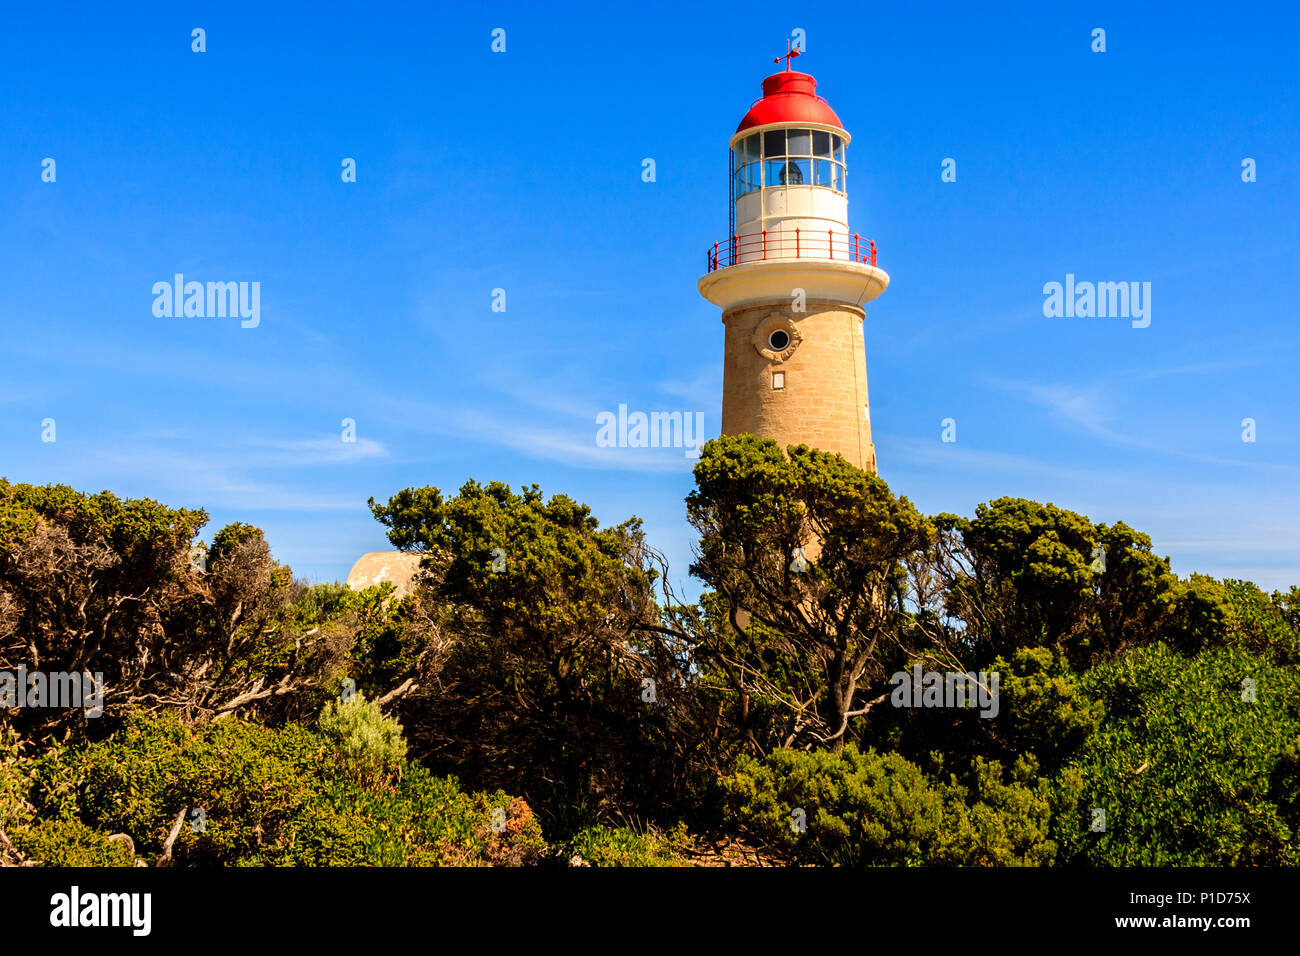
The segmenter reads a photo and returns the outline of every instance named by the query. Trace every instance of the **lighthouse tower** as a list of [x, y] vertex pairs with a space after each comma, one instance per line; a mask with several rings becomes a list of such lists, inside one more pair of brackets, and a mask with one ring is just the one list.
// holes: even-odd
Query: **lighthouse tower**
[[722, 434], [749, 434], [776, 440], [783, 448], [800, 443], [838, 454], [864, 470], [876, 472], [876, 457], [871, 435], [863, 330], [864, 306], [886, 290], [890, 277], [876, 265], [875, 243], [849, 231], [846, 156], [850, 136], [827, 101], [816, 95], [813, 76], [790, 70], [790, 60], [800, 54], [792, 49], [784, 58], [787, 67], [762, 82], [763, 97], [754, 103], [730, 139], [731, 227], [728, 237], [708, 248], [708, 271], [697, 283], [702, 296], [721, 308], [725, 334]]

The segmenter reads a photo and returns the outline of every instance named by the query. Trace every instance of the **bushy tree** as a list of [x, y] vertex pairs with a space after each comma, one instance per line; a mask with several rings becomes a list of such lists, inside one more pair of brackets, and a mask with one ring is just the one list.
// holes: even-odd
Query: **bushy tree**
[[[183, 659], [194, 639], [188, 634], [167, 635], [165, 623], [170, 605], [184, 590], [183, 578], [189, 543], [207, 518], [202, 511], [172, 510], [150, 500], [121, 500], [106, 492], [89, 497], [64, 486], [14, 485], [0, 478], [0, 660], [0, 669], [13, 670], [22, 665], [33, 671], [103, 672], [109, 685], [104, 710], [119, 713], [131, 700], [143, 701], [147, 694], [170, 697], [169, 663]], [[8, 715], [19, 726], [36, 735], [85, 727], [79, 714], [30, 708]]]
[[973, 520], [947, 514], [935, 517], [940, 533], [939, 560], [932, 566], [941, 586], [946, 613], [961, 623], [964, 639], [980, 663], [1011, 654], [1022, 647], [1046, 647], [1064, 654], [1079, 668], [1113, 656], [1125, 648], [1154, 640], [1167, 624], [1174, 605], [1177, 580], [1164, 560], [1151, 552], [1151, 539], [1121, 523], [1095, 525], [1085, 516], [1054, 506], [1017, 498], [1002, 498], [977, 506]]
[[504, 484], [469, 482], [450, 500], [434, 488], [408, 489], [371, 508], [396, 547], [422, 552], [430, 586], [424, 598], [439, 605], [438, 626], [450, 643], [436, 676], [402, 702], [400, 711], [416, 750], [430, 765], [488, 787], [510, 781], [563, 829], [597, 813], [654, 810], [680, 792], [690, 741], [670, 731], [685, 690], [681, 656], [663, 625], [655, 598], [656, 564], [636, 518], [603, 529], [588, 507], [559, 494], [547, 500], [535, 485], [516, 493]]
[[732, 712], [757, 754], [776, 746], [842, 746], [854, 722], [888, 697], [887, 677], [921, 648], [905, 601], [909, 593], [909, 563], [917, 563], [934, 540], [934, 527], [904, 498], [895, 498], [882, 480], [849, 464], [842, 457], [798, 445], [784, 453], [775, 442], [746, 435], [707, 442], [695, 470], [697, 488], [687, 499], [688, 518], [701, 537], [698, 557], [691, 569], [717, 597], [689, 627], [696, 639], [695, 660], [719, 684], [733, 692]]
[[[291, 570], [275, 561], [259, 528], [236, 523], [219, 530], [206, 550], [191, 544], [206, 520], [204, 512], [169, 508], [149, 500], [120, 499], [107, 492], [89, 496], [63, 486], [13, 485], [0, 478], [0, 670], [103, 673], [104, 716], [87, 721], [80, 710], [17, 708], [6, 717], [33, 738], [110, 733], [127, 713], [140, 710], [176, 710], [190, 719], [220, 718], [238, 712], [255, 712], [271, 720], [310, 719], [349, 668], [360, 637], [364, 654], [395, 633], [402, 648], [430, 643], [418, 619], [395, 624], [396, 610], [380, 591], [352, 593], [323, 616], [312, 611], [313, 590], [293, 583]], [[363, 667], [371, 684], [391, 675]]]

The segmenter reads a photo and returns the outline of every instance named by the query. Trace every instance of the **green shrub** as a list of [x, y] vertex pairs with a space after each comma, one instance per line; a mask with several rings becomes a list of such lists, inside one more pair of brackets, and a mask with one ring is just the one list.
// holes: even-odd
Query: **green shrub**
[[327, 739], [332, 741], [343, 758], [362, 780], [379, 780], [399, 770], [406, 757], [407, 745], [403, 738], [401, 725], [394, 719], [384, 716], [378, 704], [364, 699], [364, 695], [359, 692], [345, 702], [331, 701], [326, 704], [319, 720], [319, 731]]
[[1300, 737], [1282, 751], [1274, 768], [1270, 785], [1269, 797], [1278, 807], [1294, 838], [1300, 834]]
[[1071, 671], [1062, 657], [1045, 648], [1025, 648], [1014, 653], [1010, 662], [1000, 659], [990, 666], [991, 671], [999, 673], [1001, 678], [1000, 699], [1004, 726], [994, 728], [1006, 735], [1009, 752], [1017, 754], [1033, 754], [1044, 768], [1054, 769], [1077, 750], [1099, 726], [1104, 710], [1100, 703], [1090, 699], [1082, 692], [1077, 674]]
[[108, 840], [108, 834], [94, 830], [77, 820], [52, 819], [17, 829], [12, 836], [15, 847], [30, 861], [47, 865], [86, 867], [129, 867], [134, 865], [134, 858], [122, 842]]
[[613, 828], [602, 825], [596, 825], [581, 830], [569, 841], [568, 850], [590, 865], [601, 867], [668, 867], [689, 865], [677, 849], [687, 837], [683, 827], [666, 834], [652, 831], [643, 833], [626, 827]]
[[[539, 826], [526, 804], [504, 793], [465, 793], [453, 779], [438, 778], [414, 762], [400, 765], [400, 780], [388, 786], [367, 786], [340, 761], [332, 741], [295, 724], [276, 731], [234, 719], [191, 729], [172, 717], [136, 717], [111, 739], [72, 750], [54, 750], [35, 760], [27, 770], [36, 829], [48, 821], [83, 825], [105, 836], [118, 831], [132, 835], [141, 858], [156, 859], [178, 814], [186, 817], [172, 851], [179, 865], [302, 865], [306, 866], [523, 864], [538, 861], [546, 850]], [[62, 864], [78, 858], [84, 841], [76, 829], [65, 832], [72, 842], [50, 843], [48, 863]]]
[[[994, 761], [976, 761], [970, 789], [952, 780], [946, 784], [931, 780], [915, 765], [895, 753], [861, 752], [851, 744], [838, 754], [777, 750], [762, 761], [742, 756], [734, 773], [722, 781], [730, 820], [754, 839], [801, 862], [849, 865], [982, 865], [1051, 864], [1056, 848], [1047, 836], [1051, 810], [1048, 787], [1002, 782], [1002, 767]], [[795, 825], [799, 809], [807, 829], [800, 833]], [[1017, 769], [1023, 779], [1033, 767], [1026, 764]]]
[[[1106, 704], [1107, 718], [1068, 765], [1078, 791], [1052, 827], [1065, 858], [1098, 865], [1141, 866], [1179, 865], [1208, 866], [1300, 863], [1291, 792], [1278, 768], [1286, 766], [1284, 756], [1300, 734], [1300, 674], [1238, 647], [1213, 648], [1189, 659], [1160, 644], [1127, 653], [1114, 663], [1090, 671], [1081, 678], [1086, 693]], [[1094, 810], [1105, 811], [1105, 831], [1093, 830]], [[1255, 701], [1245, 700], [1245, 679], [1254, 680]]]

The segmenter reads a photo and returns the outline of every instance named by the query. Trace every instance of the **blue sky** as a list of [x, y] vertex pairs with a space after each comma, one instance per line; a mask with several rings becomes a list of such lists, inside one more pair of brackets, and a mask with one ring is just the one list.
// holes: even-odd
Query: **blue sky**
[[[313, 580], [342, 578], [358, 555], [389, 546], [364, 504], [413, 484], [453, 490], [469, 478], [538, 484], [588, 502], [606, 524], [635, 514], [684, 576], [692, 539], [683, 514], [692, 463], [678, 450], [597, 448], [595, 416], [604, 410], [703, 411], [708, 436], [720, 426], [722, 323], [696, 289], [708, 246], [727, 232], [727, 141], [794, 28], [807, 33], [806, 69], [854, 136], [848, 155], [852, 230], [874, 238], [892, 286], [867, 309], [866, 338], [873, 427], [882, 476], [926, 512], [965, 512], [998, 495], [1026, 496], [1146, 530], [1177, 571], [1248, 577], [1269, 588], [1300, 584], [1300, 400], [1296, 383], [1300, 136], [1294, 6], [1183, 4], [636, 5], [312, 4], [20, 5], [0, 37], [0, 330], [0, 475], [207, 508], [212, 530], [235, 519], [263, 526], [278, 558]], [[151, 286], [180, 272], [197, 281], [259, 281], [261, 325], [245, 330], [235, 318], [155, 318]], [[1065, 278], [1152, 283], [1151, 325], [1139, 330], [1122, 318], [1044, 318], [1042, 285]], [[940, 182], [943, 158], [957, 160], [957, 182]], [[344, 157], [357, 160], [357, 183], [340, 181]], [[192, 28], [205, 29], [207, 53], [191, 52]], [[506, 29], [506, 53], [491, 52], [492, 29]], [[957, 442], [941, 442], [942, 419], [955, 418]], [[56, 159], [56, 182], [41, 182], [43, 158]], [[1106, 29], [1106, 53], [1090, 51], [1095, 27]], [[1257, 182], [1240, 180], [1245, 157], [1257, 161]], [[356, 442], [341, 441], [343, 418], [356, 420]], [[1246, 417], [1256, 419], [1257, 442], [1240, 440]], [[644, 158], [655, 159], [656, 182], [641, 181]], [[491, 310], [495, 288], [506, 289], [506, 312]], [[56, 442], [41, 441], [45, 418], [56, 420]]]

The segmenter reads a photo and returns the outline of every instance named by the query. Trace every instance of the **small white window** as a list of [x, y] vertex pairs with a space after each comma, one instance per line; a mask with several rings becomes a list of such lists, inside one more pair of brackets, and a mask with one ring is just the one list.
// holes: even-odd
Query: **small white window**
[[774, 390], [781, 390], [784, 388], [785, 380], [785, 373], [782, 371], [775, 371], [772, 376], [772, 386]]

